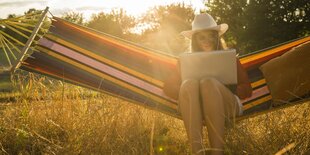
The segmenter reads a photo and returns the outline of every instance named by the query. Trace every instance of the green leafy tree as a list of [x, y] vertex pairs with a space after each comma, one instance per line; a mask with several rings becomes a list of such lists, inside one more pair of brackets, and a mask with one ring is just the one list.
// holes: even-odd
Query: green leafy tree
[[188, 49], [188, 42], [181, 35], [180, 37], [180, 32], [187, 30], [191, 28], [191, 23], [194, 16], [194, 11], [192, 7], [183, 3], [179, 3], [177, 4], [173, 4], [165, 6], [158, 6], [151, 9], [147, 12], [141, 20], [141, 24], [142, 23], [148, 24], [149, 28], [145, 30], [142, 34], [143, 39], [142, 39], [145, 45], [155, 49], [167, 52], [173, 54], [178, 54], [178, 53]]
[[83, 25], [84, 23], [84, 18], [82, 13], [70, 12], [68, 12], [64, 14], [61, 18], [62, 18], [73, 23], [80, 24], [78, 25]]
[[6, 19], [15, 18], [18, 16], [16, 14], [10, 14], [6, 17], [8, 18]]
[[287, 41], [304, 36], [309, 35], [310, 19], [310, 4], [308, 0], [296, 0], [292, 1], [278, 0], [233, 0], [235, 1], [227, 0], [213, 0], [206, 4], [209, 9], [209, 13], [213, 16], [215, 16], [218, 23], [227, 23], [230, 28], [225, 38], [229, 44], [243, 53], [247, 53], [265, 48]]
[[126, 39], [128, 39], [129, 34], [131, 33], [131, 29], [135, 27], [136, 25], [136, 20], [134, 17], [127, 15], [125, 11], [122, 9], [118, 9], [120, 10], [113, 10], [109, 13], [106, 13], [102, 12], [97, 14], [93, 14], [90, 21], [86, 24], [89, 27], [109, 34], [115, 36]]
[[34, 8], [30, 8], [28, 11], [24, 12], [24, 15], [28, 15], [32, 14], [41, 13], [42, 11], [43, 10], [38, 10]]

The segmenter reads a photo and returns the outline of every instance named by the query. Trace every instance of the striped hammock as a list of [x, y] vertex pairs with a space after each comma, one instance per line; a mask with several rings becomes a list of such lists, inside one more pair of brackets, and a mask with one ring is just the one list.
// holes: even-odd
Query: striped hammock
[[[174, 117], [180, 118], [180, 114], [177, 109], [179, 102], [163, 94], [163, 80], [169, 75], [175, 71], [177, 66], [177, 57], [151, 50], [115, 37], [78, 25], [69, 22], [53, 16], [52, 25], [49, 30], [50, 32], [40, 39], [35, 49], [41, 52], [35, 52], [22, 63], [21, 69], [42, 74], [87, 88], [106, 93], [111, 95], [154, 110], [159, 111]], [[245, 118], [246, 117], [258, 112], [265, 111], [272, 107], [271, 101], [272, 97], [269, 91], [264, 78], [258, 67], [272, 58], [279, 56], [296, 46], [310, 40], [310, 37], [306, 37], [254, 53], [240, 57], [241, 63], [247, 71], [254, 91], [252, 97], [242, 101]]]

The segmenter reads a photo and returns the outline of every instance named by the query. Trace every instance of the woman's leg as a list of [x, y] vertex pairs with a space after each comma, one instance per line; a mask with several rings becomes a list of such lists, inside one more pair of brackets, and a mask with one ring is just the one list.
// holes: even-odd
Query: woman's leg
[[187, 80], [182, 83], [180, 90], [179, 97], [179, 109], [181, 113], [184, 123], [186, 130], [191, 146], [191, 150], [193, 154], [203, 154], [203, 145], [202, 124], [202, 117], [203, 119], [202, 113], [201, 106], [199, 98], [199, 82], [196, 80]]
[[237, 101], [233, 93], [217, 80], [213, 78], [206, 78], [200, 81], [200, 89], [202, 100], [202, 106], [204, 118], [206, 122], [207, 126], [209, 141], [212, 149], [214, 149], [211, 154], [223, 154], [224, 141], [225, 123], [225, 119], [228, 117], [234, 117], [239, 112], [238, 105]]

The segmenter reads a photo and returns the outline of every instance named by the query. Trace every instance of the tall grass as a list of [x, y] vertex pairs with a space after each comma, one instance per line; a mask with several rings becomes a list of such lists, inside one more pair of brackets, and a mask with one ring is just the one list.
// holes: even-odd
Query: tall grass
[[[15, 79], [16, 86], [21, 92], [21, 96], [12, 101], [3, 101], [0, 105], [0, 154], [170, 154], [189, 154], [188, 142], [182, 121], [171, 117], [127, 102], [107, 95], [37, 75], [29, 74], [19, 74]], [[225, 151], [228, 154], [273, 154], [289, 145], [288, 154], [305, 154], [310, 148], [310, 120], [309, 103], [304, 104], [281, 110], [241, 121], [227, 131]], [[205, 139], [206, 146], [209, 147], [207, 139]]]

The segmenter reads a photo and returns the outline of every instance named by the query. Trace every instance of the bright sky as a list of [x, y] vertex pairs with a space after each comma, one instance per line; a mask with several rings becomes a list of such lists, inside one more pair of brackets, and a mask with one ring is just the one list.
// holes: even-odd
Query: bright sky
[[204, 0], [0, 0], [0, 18], [6, 18], [10, 14], [14, 14], [21, 15], [25, 12], [31, 8], [40, 9], [44, 10], [47, 5], [54, 16], [61, 16], [63, 13], [71, 11], [83, 13], [85, 18], [90, 18], [91, 14], [100, 12], [105, 11], [103, 12], [108, 12], [112, 9], [118, 8], [122, 8], [126, 10], [128, 14], [132, 15], [137, 16], [142, 13], [143, 13], [151, 7], [158, 5], [165, 5], [173, 3], [182, 2], [186, 4], [192, 5], [197, 11], [204, 8]]

